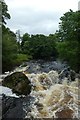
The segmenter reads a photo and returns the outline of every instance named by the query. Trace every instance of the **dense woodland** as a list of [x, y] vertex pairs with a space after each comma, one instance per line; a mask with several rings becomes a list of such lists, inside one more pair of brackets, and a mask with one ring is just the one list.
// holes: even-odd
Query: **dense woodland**
[[20, 36], [21, 42], [17, 42], [16, 38], [16, 34], [12, 32], [9, 28], [6, 27], [6, 20], [11, 18], [9, 13], [8, 12], [8, 7], [5, 2], [2, 2], [2, 72], [8, 71], [11, 70], [22, 63], [22, 62], [27, 61], [34, 59], [41, 59], [48, 60], [52, 59], [54, 60], [59, 59], [67, 62], [70, 66], [73, 69], [77, 72], [79, 72], [80, 70], [80, 11], [72, 12], [74, 11], [70, 10], [63, 15], [60, 19], [61, 22], [59, 24], [59, 30], [56, 31], [56, 33], [51, 34], [47, 36], [42, 34], [31, 35], [27, 33], [25, 33], [21, 38]]

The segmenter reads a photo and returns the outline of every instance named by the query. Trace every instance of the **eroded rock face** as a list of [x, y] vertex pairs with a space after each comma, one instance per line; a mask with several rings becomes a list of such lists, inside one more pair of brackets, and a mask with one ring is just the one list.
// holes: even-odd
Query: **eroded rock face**
[[13, 93], [16, 93], [18, 95], [28, 95], [31, 91], [31, 85], [29, 80], [26, 75], [21, 72], [16, 72], [4, 78], [3, 82], [2, 83], [3, 86], [11, 88]]

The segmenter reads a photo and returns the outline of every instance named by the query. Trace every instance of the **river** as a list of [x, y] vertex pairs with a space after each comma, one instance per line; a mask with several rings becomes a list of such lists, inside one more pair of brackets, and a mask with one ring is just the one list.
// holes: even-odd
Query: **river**
[[[31, 109], [28, 113], [26, 109], [27, 109], [26, 106], [22, 108], [26, 111], [25, 119], [26, 118], [62, 118], [78, 118], [79, 116], [78, 112], [79, 112], [78, 106], [80, 105], [80, 101], [78, 98], [79, 88], [78, 90], [79, 84], [78, 86], [79, 79], [77, 78], [76, 77], [74, 81], [71, 81], [69, 74], [66, 77], [64, 70], [65, 72], [67, 68], [69, 68], [65, 62], [63, 63], [59, 61], [47, 61], [37, 60], [39, 61], [34, 61], [26, 62], [21, 65], [14, 70], [15, 71], [5, 73], [5, 74], [1, 76], [1, 80], [2, 79], [6, 76], [14, 72], [19, 71], [23, 72], [28, 78], [31, 82], [32, 86], [33, 85], [30, 95], [31, 96], [34, 98], [34, 101], [31, 101], [31, 105], [30, 106]], [[3, 88], [2, 92], [7, 95], [8, 95], [9, 97], [9, 92], [11, 96], [12, 96], [11, 89], [10, 92], [9, 91], [9, 89], [3, 87]], [[60, 79], [60, 74], [61, 74], [63, 73], [62, 77]], [[13, 95], [16, 97], [18, 96]], [[68, 74], [68, 69], [67, 72]]]

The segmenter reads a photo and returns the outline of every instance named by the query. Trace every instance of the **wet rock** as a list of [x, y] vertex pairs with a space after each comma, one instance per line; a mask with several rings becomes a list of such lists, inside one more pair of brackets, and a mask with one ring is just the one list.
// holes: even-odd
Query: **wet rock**
[[37, 102], [34, 104], [38, 107], [37, 108], [39, 111], [43, 109], [43, 107], [44, 107], [42, 103]]
[[3, 86], [8, 87], [13, 90], [12, 91], [12, 92], [17, 94], [18, 95], [28, 95], [31, 91], [31, 87], [30, 82], [26, 75], [21, 72], [16, 72], [4, 78], [3, 82], [2, 83]]
[[15, 118], [23, 118], [24, 116], [23, 111], [22, 100], [20, 98], [10, 97], [3, 95], [2, 102], [2, 118], [6, 118], [4, 119], [8, 118], [12, 118], [10, 119]]
[[45, 73], [44, 73], [40, 75], [38, 79], [39, 79], [39, 81], [41, 84], [41, 86], [42, 84], [45, 89], [50, 87], [52, 84], [52, 82], [50, 78], [47, 77], [49, 76]]
[[76, 78], [80, 79], [80, 73], [76, 73]]
[[62, 62], [57, 60], [57, 61], [52, 60], [50, 61], [40, 60], [34, 61], [36, 60], [32, 60], [30, 61], [25, 63], [26, 66], [29, 66], [27, 70], [29, 73], [39, 73], [46, 72], [47, 73], [52, 70], [55, 70], [59, 72], [60, 71], [61, 72], [65, 67], [66, 69], [67, 65], [64, 61], [62, 64]]
[[[3, 95], [2, 98], [2, 118], [6, 120], [7, 119], [11, 119], [9, 120], [16, 119], [20, 119], [21, 120], [25, 118], [27, 112], [28, 113], [30, 110], [30, 103], [31, 105], [30, 101], [32, 100], [33, 102], [33, 98], [29, 96], [16, 98], [14, 97], [7, 96]], [[24, 110], [25, 109], [27, 110]]]
[[63, 69], [59, 75], [60, 80], [66, 78], [64, 77], [68, 78], [68, 80], [69, 82], [74, 81], [75, 81], [76, 75], [75, 71], [70, 69], [68, 66], [66, 69], [65, 67], [64, 71]]
[[59, 111], [58, 111], [55, 113], [58, 118], [66, 118], [64, 119], [69, 118], [73, 118], [73, 115], [74, 111], [69, 108], [64, 108], [63, 110]]
[[76, 75], [75, 71], [74, 70], [70, 70], [70, 73], [71, 81], [75, 81]]
[[59, 75], [59, 78], [62, 79], [66, 77], [69, 77], [70, 71], [70, 69], [68, 68], [64, 68], [66, 69], [63, 69]]

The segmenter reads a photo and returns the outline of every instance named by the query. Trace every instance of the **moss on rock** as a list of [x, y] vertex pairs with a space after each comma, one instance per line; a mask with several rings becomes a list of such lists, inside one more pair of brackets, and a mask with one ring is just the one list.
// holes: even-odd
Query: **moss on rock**
[[3, 86], [8, 87], [12, 89], [13, 93], [16, 93], [18, 95], [28, 95], [31, 91], [31, 87], [30, 82], [27, 76], [21, 72], [16, 72], [4, 78], [4, 79], [2, 83]]

